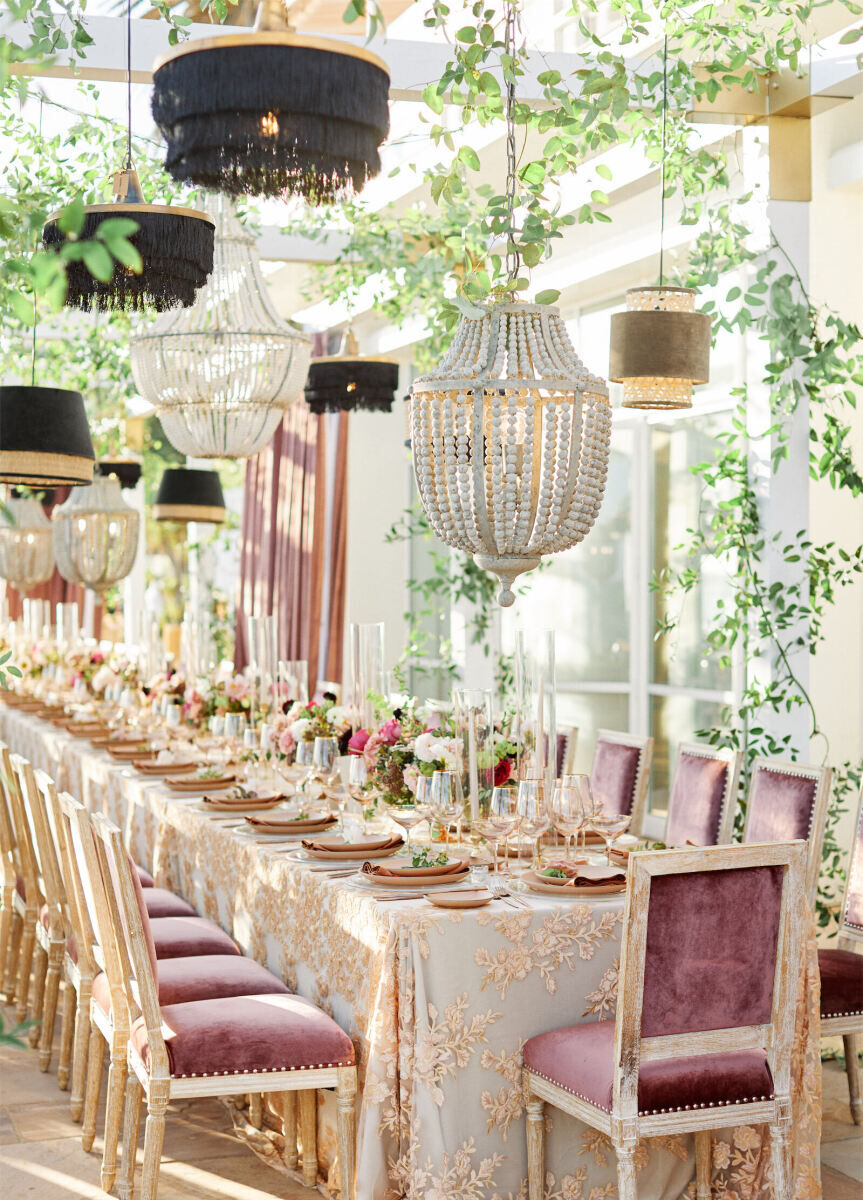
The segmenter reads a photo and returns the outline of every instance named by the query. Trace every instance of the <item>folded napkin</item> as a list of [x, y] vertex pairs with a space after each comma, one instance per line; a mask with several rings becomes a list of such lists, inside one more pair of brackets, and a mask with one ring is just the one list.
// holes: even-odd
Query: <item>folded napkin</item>
[[566, 872], [566, 878], [549, 877], [541, 872], [535, 872], [536, 877], [544, 883], [556, 886], [586, 888], [593, 886], [608, 886], [613, 884], [626, 882], [626, 873], [622, 870], [616, 870], [610, 866], [598, 866], [582, 865], [574, 866], [563, 863], [548, 863], [547, 867], [555, 867]]
[[420, 868], [391, 868], [366, 861], [362, 867], [362, 872], [369, 875], [393, 877], [419, 878], [452, 875], [467, 871], [470, 867], [469, 860], [457, 860], [445, 865]]
[[270, 829], [299, 832], [321, 829], [336, 822], [336, 817], [332, 815], [323, 815], [315, 818], [301, 819], [285, 817], [279, 820], [275, 820], [267, 818], [257, 818], [252, 816], [247, 818], [248, 823], [255, 826], [265, 826]]
[[310, 839], [304, 839], [301, 844], [307, 850], [322, 852], [340, 853], [345, 854], [352, 851], [363, 853], [394, 848], [404, 844], [404, 840], [399, 834], [374, 841], [366, 841], [354, 843], [350, 843], [341, 838], [336, 838], [325, 841], [317, 841]]
[[230, 773], [216, 778], [199, 779], [192, 775], [167, 776], [166, 781], [169, 786], [181, 790], [201, 790], [211, 787], [221, 787], [235, 782], [235, 773]]
[[239, 811], [253, 807], [274, 806], [286, 799], [284, 795], [280, 794], [269, 796], [260, 796], [253, 794], [244, 797], [226, 796], [221, 794], [213, 796], [206, 795], [202, 798], [204, 804], [218, 805], [220, 809], [235, 808]]

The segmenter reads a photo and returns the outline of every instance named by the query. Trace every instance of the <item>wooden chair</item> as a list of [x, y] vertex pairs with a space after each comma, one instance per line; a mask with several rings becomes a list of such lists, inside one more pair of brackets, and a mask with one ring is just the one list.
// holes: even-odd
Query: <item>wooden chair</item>
[[[0, 751], [0, 766], [6, 785], [15, 839], [18, 850], [21, 876], [16, 886], [13, 902], [21, 920], [21, 934], [15, 970], [14, 996], [16, 1022], [21, 1023], [27, 1018], [28, 1011], [41, 1013], [44, 973], [34, 972], [34, 965], [48, 969], [45, 960], [37, 963], [35, 951], [40, 912], [45, 901], [41, 886], [40, 874], [31, 826], [26, 810], [18, 772], [15, 767], [15, 757], [10, 754], [7, 747], [1, 746]], [[39, 1038], [39, 1027], [35, 1024], [30, 1031], [29, 1039], [32, 1046], [37, 1046]], [[33, 978], [33, 997], [30, 1001], [31, 974]]]
[[806, 893], [810, 904], [814, 905], [819, 880], [826, 815], [832, 782], [832, 768], [816, 767], [764, 758], [756, 758], [752, 766], [742, 842], [753, 842], [804, 840], [808, 843], [808, 859], [806, 875]]
[[342, 1200], [354, 1200], [354, 1183], [356, 1070], [352, 1042], [337, 1024], [311, 1002], [295, 995], [245, 995], [160, 1006], [156, 977], [156, 959], [141, 918], [141, 911], [120, 830], [101, 815], [93, 817], [93, 827], [118, 886], [119, 913], [114, 918], [126, 930], [137, 986], [137, 996], [126, 995], [128, 1005], [139, 1004], [142, 1014], [133, 1024], [129, 1041], [123, 1164], [119, 1193], [123, 1200], [131, 1200], [141, 1104], [145, 1096], [148, 1110], [144, 1146], [142, 1200], [156, 1200], [166, 1109], [172, 1099], [258, 1093], [283, 1095], [283, 1118], [287, 1142], [296, 1122], [296, 1095], [299, 1091], [299, 1117], [302, 1133], [304, 1182], [313, 1187], [317, 1181], [315, 1088], [336, 1088], [337, 1104], [339, 1171]]
[[618, 1200], [636, 1200], [635, 1152], [640, 1138], [695, 1133], [697, 1200], [710, 1200], [710, 1129], [742, 1124], [769, 1124], [775, 1200], [790, 1200], [791, 1059], [804, 906], [805, 845], [772, 843], [636, 854], [630, 857], [616, 1019], [573, 1026], [530, 1038], [524, 1049], [524, 1080], [527, 1103], [529, 1200], [543, 1200], [545, 1172], [545, 1103], [549, 1103], [609, 1136], [618, 1155]]
[[666, 845], [680, 847], [688, 844], [699, 846], [730, 844], [732, 837], [738, 786], [743, 757], [742, 752], [694, 743], [681, 743], [669, 800], [665, 840]]
[[20, 889], [24, 884], [13, 824], [9, 791], [12, 787], [11, 767], [8, 763], [8, 749], [0, 742], [0, 999], [4, 1003], [11, 1003], [14, 999], [15, 987], [23, 923], [22, 911], [24, 899]]
[[861, 790], [854, 840], [852, 847], [838, 935], [837, 948], [819, 949], [819, 965], [821, 977], [821, 1036], [842, 1035], [852, 1120], [857, 1125], [863, 1124], [863, 1093], [856, 1035], [863, 1034], [863, 790]]
[[599, 729], [591, 773], [592, 789], [595, 797], [601, 797], [604, 811], [631, 814], [630, 832], [640, 833], [645, 811], [654, 743], [653, 738], [622, 732]]

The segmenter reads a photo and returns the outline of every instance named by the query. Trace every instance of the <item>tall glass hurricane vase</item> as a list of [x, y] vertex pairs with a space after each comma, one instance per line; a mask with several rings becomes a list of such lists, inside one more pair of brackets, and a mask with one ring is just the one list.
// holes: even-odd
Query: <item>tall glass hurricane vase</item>
[[494, 750], [493, 697], [490, 689], [454, 689], [453, 696], [457, 733], [461, 744], [460, 753], [462, 784], [465, 797], [465, 815], [470, 826], [488, 809], [494, 784]]
[[350, 630], [351, 662], [353, 688], [352, 703], [360, 712], [363, 727], [367, 729], [373, 728], [375, 720], [375, 706], [368, 693], [383, 694], [385, 686], [384, 663], [384, 622], [372, 623], [351, 623]]
[[516, 681], [516, 723], [519, 752], [519, 779], [541, 778], [545, 783], [550, 795], [557, 772], [557, 737], [555, 691], [555, 636], [552, 630], [529, 630], [519, 629], [516, 634], [515, 671]]

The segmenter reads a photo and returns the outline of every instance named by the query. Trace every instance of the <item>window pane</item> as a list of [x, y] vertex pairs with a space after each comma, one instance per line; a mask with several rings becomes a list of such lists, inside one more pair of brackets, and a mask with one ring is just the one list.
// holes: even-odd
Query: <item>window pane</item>
[[667, 605], [661, 595], [654, 593], [654, 631], [657, 620], [669, 616], [677, 621], [676, 629], [653, 642], [652, 682], [681, 687], [728, 689], [731, 685], [731, 670], [721, 669], [714, 657], [705, 654], [705, 637], [716, 610], [717, 599], [730, 597], [726, 566], [709, 555], [697, 562], [688, 556], [686, 548], [691, 536], [687, 531], [697, 527], [702, 484], [690, 471], [692, 465], [713, 458], [715, 436], [729, 427], [731, 414], [727, 412], [673, 421], [651, 427], [649, 460], [652, 468], [653, 569], [656, 574], [667, 569], [674, 575], [689, 566], [700, 568], [700, 581], [689, 593], [673, 595]]
[[598, 729], [606, 729], [625, 732], [629, 729], [629, 699], [627, 694], [562, 693], [557, 691], [557, 724], [560, 731], [567, 725], [578, 729], [574, 771], [589, 773], [591, 769]]
[[649, 808], [652, 813], [667, 813], [670, 783], [680, 743], [697, 741], [696, 730], [709, 728], [719, 720], [722, 704], [682, 696], [653, 696], [650, 703], [650, 731], [654, 739], [654, 745]]
[[550, 559], [548, 567], [530, 576], [529, 590], [503, 617], [503, 645], [511, 652], [515, 628], [554, 628], [556, 635], [556, 673], [558, 686], [576, 685], [580, 682], [628, 681], [630, 665], [629, 628], [630, 613], [631, 545], [630, 511], [633, 438], [629, 430], [614, 429], [607, 490], [596, 524], [583, 543]]

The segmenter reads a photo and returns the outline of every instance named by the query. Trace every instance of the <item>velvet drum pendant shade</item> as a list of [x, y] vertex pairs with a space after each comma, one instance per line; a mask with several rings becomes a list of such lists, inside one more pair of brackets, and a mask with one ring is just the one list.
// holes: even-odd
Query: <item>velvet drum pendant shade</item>
[[390, 412], [398, 384], [399, 365], [395, 360], [370, 358], [347, 354], [313, 360], [310, 365], [308, 378], [305, 388], [305, 397], [311, 411], [318, 414], [327, 412], [364, 411]]
[[87, 484], [92, 482], [95, 458], [82, 395], [72, 390], [30, 386], [0, 386], [0, 481], [30, 487], [46, 487]]
[[266, 0], [253, 32], [191, 41], [172, 49], [154, 63], [152, 115], [167, 144], [166, 168], [175, 180], [233, 195], [299, 195], [314, 204], [330, 203], [356, 195], [380, 170], [379, 148], [389, 132], [389, 76], [385, 63], [365, 49], [335, 40], [299, 35], [289, 30], [281, 4]]
[[162, 476], [153, 509], [154, 519], [161, 521], [223, 523], [226, 516], [225, 500], [218, 472], [211, 470], [187, 468], [167, 468]]

